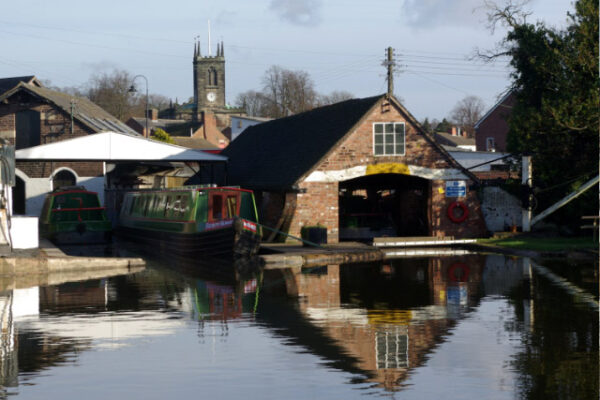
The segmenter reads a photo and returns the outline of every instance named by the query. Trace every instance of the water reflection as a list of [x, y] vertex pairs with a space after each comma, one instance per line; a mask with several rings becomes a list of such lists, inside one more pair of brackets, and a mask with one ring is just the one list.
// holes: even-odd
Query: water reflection
[[[310, 379], [318, 398], [326, 392], [340, 398], [356, 392], [346, 388], [361, 388], [360, 395], [402, 390], [403, 398], [459, 397], [470, 398], [589, 398], [598, 392], [598, 315], [585, 303], [577, 302], [573, 295], [538, 273], [529, 260], [494, 255], [454, 256], [398, 259], [379, 264], [329, 265], [317, 268], [263, 270], [252, 265], [234, 266], [217, 262], [157, 260], [146, 271], [17, 289], [11, 284], [0, 293], [0, 386], [19, 395], [39, 385], [42, 392], [51, 384], [46, 379], [42, 385], [39, 377], [77, 363], [79, 369], [97, 372], [86, 354], [125, 348], [133, 371], [147, 371], [149, 379], [158, 378], [151, 371], [167, 371], [174, 376], [201, 376], [182, 361], [188, 353], [195, 363], [205, 363], [204, 353], [210, 352], [210, 380], [186, 380], [187, 390], [209, 389], [222, 375], [256, 389], [254, 382], [276, 373], [276, 382], [264, 387], [270, 397], [287, 397]], [[298, 366], [307, 354], [315, 357], [314, 376], [306, 370], [298, 377]], [[136, 364], [137, 358], [144, 359], [151, 347], [156, 365]], [[133, 372], [131, 387], [121, 393], [135, 397], [139, 382]], [[344, 373], [344, 383], [331, 387], [332, 373]], [[156, 397], [170, 392], [155, 385]], [[578, 276], [588, 280], [591, 276], [583, 267]], [[273, 352], [266, 362], [262, 352]], [[195, 340], [186, 342], [189, 332]]]

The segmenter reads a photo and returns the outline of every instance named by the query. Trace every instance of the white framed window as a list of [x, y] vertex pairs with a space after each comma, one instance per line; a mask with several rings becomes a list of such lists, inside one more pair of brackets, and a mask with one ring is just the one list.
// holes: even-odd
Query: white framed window
[[486, 151], [490, 151], [491, 152], [495, 151], [495, 141], [493, 137], [487, 137], [486, 140]]
[[375, 156], [402, 155], [405, 155], [405, 123], [403, 122], [396, 123], [392, 122], [386, 122], [384, 123], [373, 123], [373, 150]]

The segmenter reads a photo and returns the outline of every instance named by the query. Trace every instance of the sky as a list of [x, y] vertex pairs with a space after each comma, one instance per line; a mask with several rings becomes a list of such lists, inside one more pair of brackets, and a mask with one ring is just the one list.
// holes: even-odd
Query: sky
[[[309, 73], [319, 94], [328, 94], [334, 91], [346, 91], [360, 98], [384, 93], [387, 88], [385, 68], [382, 64], [388, 47], [393, 47], [396, 64], [394, 76], [394, 92], [418, 120], [449, 117], [453, 106], [470, 94], [481, 98], [487, 108], [492, 107], [510, 85], [508, 60], [488, 65], [472, 59], [476, 49], [490, 50], [504, 37], [504, 29], [496, 29], [493, 35], [487, 27], [485, 0], [171, 0], [167, 2], [152, 0], [53, 0], [4, 1], [0, 18], [0, 77], [32, 75], [57, 87], [83, 87], [94, 74], [109, 73], [116, 69], [147, 77], [149, 92], [163, 95], [181, 103], [193, 96], [192, 63], [194, 41], [199, 39], [204, 56], [208, 51], [208, 25], [210, 20], [211, 46], [214, 55], [217, 42], [223, 41], [226, 61], [226, 102], [233, 105], [237, 95], [248, 90], [260, 90], [263, 74], [273, 65]], [[544, 21], [547, 25], [562, 28], [567, 24], [567, 12], [573, 10], [572, 0], [532, 0], [526, 7], [532, 12], [529, 22]], [[144, 92], [145, 80], [139, 77], [134, 83]]]

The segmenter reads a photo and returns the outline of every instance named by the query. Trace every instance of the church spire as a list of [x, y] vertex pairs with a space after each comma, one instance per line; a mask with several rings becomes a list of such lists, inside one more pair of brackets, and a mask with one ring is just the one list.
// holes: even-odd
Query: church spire
[[217, 44], [216, 57], [219, 57], [221, 53], [221, 50], [220, 45], [218, 42]]
[[221, 41], [221, 48], [220, 46], [221, 51], [220, 56], [223, 57], [224, 57], [224, 43], [225, 42]]

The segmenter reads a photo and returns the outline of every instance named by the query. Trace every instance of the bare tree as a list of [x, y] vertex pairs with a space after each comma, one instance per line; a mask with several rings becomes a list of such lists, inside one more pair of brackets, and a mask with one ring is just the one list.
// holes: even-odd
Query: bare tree
[[88, 85], [87, 96], [90, 100], [98, 105], [122, 121], [126, 120], [134, 114], [134, 108], [137, 102], [135, 97], [128, 91], [132, 84], [133, 76], [127, 71], [114, 69], [111, 73], [102, 73], [94, 75], [90, 78]]
[[327, 95], [322, 95], [318, 96], [318, 100], [317, 104], [320, 106], [326, 105], [333, 104], [354, 98], [354, 96], [352, 93], [345, 91], [334, 91]]
[[482, 100], [476, 96], [467, 96], [456, 104], [452, 110], [450, 116], [452, 123], [457, 125], [467, 132], [467, 137], [474, 138], [474, 126], [478, 120], [482, 117], [485, 106]]
[[266, 105], [267, 101], [265, 95], [259, 92], [252, 90], [248, 90], [248, 91], [240, 93], [237, 95], [235, 102], [236, 107], [243, 108], [249, 116], [263, 116], [267, 115]]
[[278, 66], [271, 66], [265, 73], [262, 80], [263, 86], [263, 90], [262, 95], [266, 98], [264, 111], [270, 116], [276, 118], [309, 110], [315, 106], [317, 97], [313, 82], [308, 73], [304, 71], [296, 71], [288, 70]]
[[[149, 108], [155, 108], [159, 110], [162, 110], [168, 108], [170, 103], [170, 99], [167, 97], [163, 95], [150, 93], [149, 96]], [[145, 99], [142, 100], [145, 101]]]

